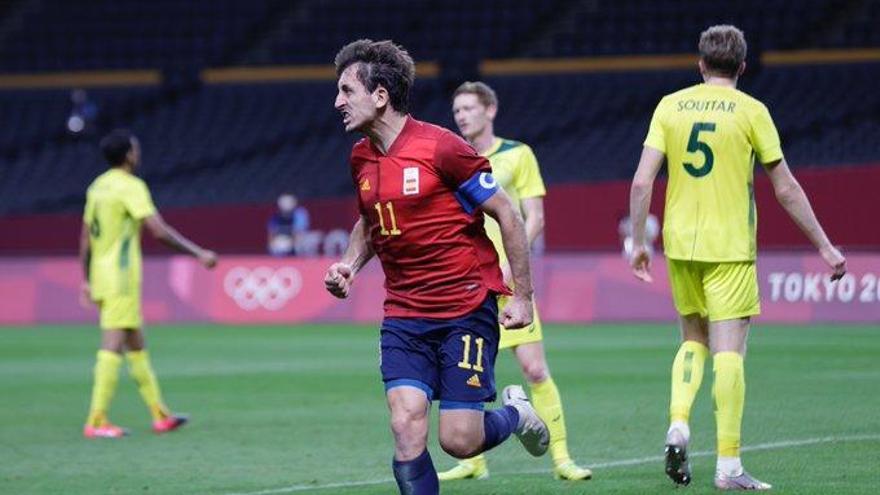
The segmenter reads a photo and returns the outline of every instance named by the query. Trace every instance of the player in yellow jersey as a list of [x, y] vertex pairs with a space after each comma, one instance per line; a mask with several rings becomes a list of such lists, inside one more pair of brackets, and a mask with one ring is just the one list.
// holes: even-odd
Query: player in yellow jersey
[[84, 428], [86, 438], [119, 438], [128, 431], [109, 422], [108, 411], [115, 390], [124, 350], [131, 375], [138, 384], [140, 394], [151, 412], [154, 433], [173, 431], [187, 422], [187, 416], [172, 414], [163, 402], [157, 380], [149, 359], [142, 331], [141, 297], [141, 263], [140, 230], [143, 222], [155, 237], [171, 247], [194, 256], [206, 267], [211, 268], [217, 263], [216, 253], [201, 248], [185, 238], [165, 223], [155, 208], [146, 184], [133, 174], [140, 161], [139, 141], [127, 131], [115, 130], [101, 140], [100, 148], [111, 169], [95, 179], [88, 189], [80, 242], [80, 255], [86, 279], [83, 285], [83, 302], [93, 301], [99, 307], [102, 341], [94, 371], [94, 383], [89, 415]]
[[[493, 175], [498, 183], [521, 209], [524, 217], [526, 231], [530, 245], [541, 235], [544, 227], [544, 215], [543, 198], [546, 192], [535, 155], [527, 144], [495, 137], [493, 124], [498, 108], [498, 99], [493, 89], [481, 82], [466, 82], [457, 89], [453, 97], [453, 110], [455, 121], [461, 133], [476, 150], [490, 160]], [[512, 348], [531, 390], [531, 398], [535, 409], [550, 431], [550, 451], [555, 465], [554, 474], [558, 479], [575, 480], [591, 479], [591, 470], [579, 466], [571, 459], [567, 448], [566, 431], [559, 392], [549, 372], [543, 348], [541, 323], [535, 309], [533, 325], [523, 329], [509, 330], [501, 327], [500, 348]], [[485, 457], [481, 455], [460, 462], [457, 466], [438, 475], [441, 480], [484, 478], [489, 474]], [[511, 280], [509, 268], [497, 222], [486, 215], [485, 228], [498, 253], [506, 282]], [[500, 308], [505, 304], [506, 296], [499, 300]]]
[[778, 201], [818, 250], [837, 280], [846, 272], [845, 257], [832, 245], [819, 223], [802, 188], [791, 173], [782, 153], [778, 134], [765, 104], [736, 89], [737, 80], [745, 69], [746, 43], [742, 32], [734, 26], [719, 25], [702, 32], [699, 43], [699, 66], [704, 82], [663, 97], [654, 113], [631, 189], [631, 216], [634, 227], [633, 271], [637, 278], [650, 282], [650, 255], [645, 243], [645, 223], [655, 177], [665, 160], [669, 176], [666, 197], [663, 238], [674, 302], [680, 317], [682, 343], [672, 365], [670, 424], [666, 439], [666, 474], [677, 484], [689, 484], [691, 476], [686, 451], [690, 435], [688, 423], [690, 410], [701, 383], [705, 361], [711, 352], [713, 360], [718, 459], [716, 464], [715, 487], [726, 490], [767, 489], [771, 487], [744, 472], [740, 458], [740, 433], [745, 395], [744, 360], [751, 317], [760, 313], [757, 276], [755, 267], [757, 215], [753, 196], [753, 171], [756, 158], [770, 179]]

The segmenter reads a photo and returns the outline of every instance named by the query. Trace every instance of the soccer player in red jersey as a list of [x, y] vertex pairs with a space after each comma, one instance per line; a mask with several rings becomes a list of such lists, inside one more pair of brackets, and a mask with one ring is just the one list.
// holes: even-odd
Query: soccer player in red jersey
[[[386, 296], [381, 333], [381, 369], [395, 442], [393, 472], [402, 494], [439, 494], [437, 475], [426, 446], [431, 400], [440, 400], [439, 438], [442, 448], [453, 457], [468, 458], [494, 447], [515, 433], [532, 456], [545, 454], [550, 434], [519, 386], [506, 387], [502, 394], [504, 407], [484, 411], [484, 403], [495, 401], [494, 366], [499, 340], [498, 322], [508, 328], [523, 328], [532, 322], [532, 290], [526, 237], [521, 216], [492, 176], [489, 162], [453, 132], [408, 116], [409, 93], [415, 78], [415, 66], [407, 51], [389, 41], [358, 40], [343, 47], [334, 59], [338, 78], [335, 108], [342, 113], [345, 130], [366, 135], [352, 148], [351, 175], [357, 191], [360, 216], [352, 231], [349, 246], [341, 260], [328, 268], [324, 284], [335, 297], [346, 298], [357, 273], [376, 254], [386, 275]], [[513, 293], [504, 285], [498, 257], [483, 228], [483, 211], [498, 221], [515, 285]], [[510, 301], [499, 316], [496, 296], [509, 293]]]

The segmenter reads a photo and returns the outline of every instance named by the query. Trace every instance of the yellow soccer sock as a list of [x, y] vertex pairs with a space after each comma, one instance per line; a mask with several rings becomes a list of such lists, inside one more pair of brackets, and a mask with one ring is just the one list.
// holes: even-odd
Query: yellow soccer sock
[[128, 352], [126, 356], [128, 360], [130, 374], [138, 384], [140, 394], [150, 411], [153, 420], [158, 420], [162, 419], [168, 415], [168, 411], [162, 400], [160, 388], [157, 379], [150, 363], [148, 352], [145, 350]]
[[702, 382], [704, 365], [709, 353], [709, 349], [701, 343], [689, 340], [683, 342], [678, 351], [673, 362], [671, 377], [670, 422], [679, 421], [688, 423], [691, 409]]
[[714, 355], [714, 367], [715, 377], [713, 389], [714, 400], [715, 398], [718, 451], [719, 457], [739, 457], [740, 450], [741, 427], [745, 395], [745, 386], [743, 356], [735, 352], [720, 352]]
[[118, 374], [122, 359], [120, 355], [114, 352], [102, 349], [97, 352], [96, 361], [94, 368], [94, 381], [89, 415], [87, 421], [88, 426], [100, 426], [107, 422], [107, 415], [118, 381]]
[[552, 378], [548, 377], [544, 382], [530, 384], [532, 404], [539, 416], [547, 425], [550, 435], [550, 442], [549, 449], [555, 465], [561, 464], [570, 460], [566, 439], [566, 430], [562, 405], [558, 389]]

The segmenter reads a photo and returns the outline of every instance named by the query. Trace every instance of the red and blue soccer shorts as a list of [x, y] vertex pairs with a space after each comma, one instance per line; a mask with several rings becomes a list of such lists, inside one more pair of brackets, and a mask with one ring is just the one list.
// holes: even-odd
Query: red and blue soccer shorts
[[499, 341], [498, 309], [496, 295], [491, 292], [479, 308], [464, 316], [448, 319], [416, 318], [387, 318], [383, 321], [380, 340], [381, 346], [381, 372], [386, 391], [399, 386], [411, 386], [424, 390], [429, 400], [440, 400], [440, 409], [483, 409], [483, 403], [495, 401], [496, 395], [494, 369]]

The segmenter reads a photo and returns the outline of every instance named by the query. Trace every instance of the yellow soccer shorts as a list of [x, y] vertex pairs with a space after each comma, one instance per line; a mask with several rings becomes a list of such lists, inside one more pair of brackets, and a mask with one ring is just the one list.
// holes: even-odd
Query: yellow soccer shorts
[[[529, 343], [538, 342], [542, 340], [542, 326], [539, 317], [536, 305], [533, 305], [533, 321], [531, 325], [527, 327], [514, 330], [510, 330], [500, 327], [500, 340], [499, 349], [510, 348]], [[498, 300], [499, 312], [504, 308], [510, 298], [506, 296], [499, 296]]]
[[142, 325], [142, 319], [140, 295], [120, 295], [108, 296], [97, 302], [100, 310], [100, 326], [103, 330], [126, 329], [139, 329]]
[[668, 259], [669, 278], [676, 310], [682, 315], [689, 315], [697, 313], [711, 321], [718, 321], [742, 318], [760, 314], [759, 290], [755, 262], [704, 262]]

